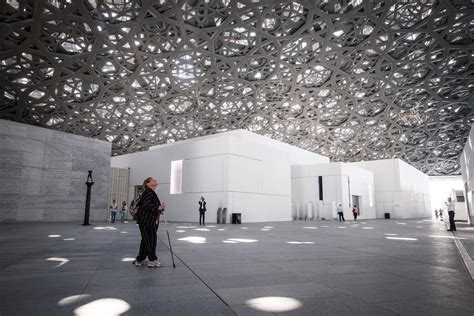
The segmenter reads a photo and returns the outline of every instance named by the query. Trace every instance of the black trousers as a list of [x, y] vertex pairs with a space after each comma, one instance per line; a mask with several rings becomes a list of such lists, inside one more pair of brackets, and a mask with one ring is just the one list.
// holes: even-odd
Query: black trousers
[[202, 221], [202, 225], [205, 225], [205, 211], [199, 211], [200, 214], [199, 223], [201, 226], [201, 219]]
[[359, 215], [355, 212], [353, 212], [354, 220], [357, 220], [357, 215]]
[[157, 230], [158, 226], [156, 224], [148, 225], [143, 224], [139, 224], [139, 227], [142, 239], [141, 238], [139, 253], [136, 259], [138, 261], [144, 261], [147, 257], [151, 261], [157, 260], [156, 252], [157, 240]]
[[340, 212], [338, 213], [339, 217], [339, 221], [345, 221], [345, 220], [344, 216], [342, 212]]
[[454, 211], [448, 211], [449, 221], [450, 226], [450, 230], [455, 231], [456, 231], [456, 226], [454, 221], [455, 213]]

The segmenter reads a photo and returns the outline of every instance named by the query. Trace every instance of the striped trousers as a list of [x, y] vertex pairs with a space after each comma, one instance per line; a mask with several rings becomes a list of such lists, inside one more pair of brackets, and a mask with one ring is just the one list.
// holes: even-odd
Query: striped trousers
[[139, 224], [139, 227], [142, 239], [141, 238], [139, 253], [136, 259], [138, 261], [142, 261], [146, 259], [147, 256], [150, 261], [157, 260], [156, 252], [157, 242], [157, 225], [153, 224], [151, 225]]

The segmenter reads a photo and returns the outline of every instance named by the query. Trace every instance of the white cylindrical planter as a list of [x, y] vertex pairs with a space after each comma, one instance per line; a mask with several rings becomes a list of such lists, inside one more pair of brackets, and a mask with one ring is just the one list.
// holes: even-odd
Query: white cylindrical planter
[[310, 200], [306, 205], [306, 211], [307, 215], [306, 219], [314, 219], [314, 215], [312, 202]]

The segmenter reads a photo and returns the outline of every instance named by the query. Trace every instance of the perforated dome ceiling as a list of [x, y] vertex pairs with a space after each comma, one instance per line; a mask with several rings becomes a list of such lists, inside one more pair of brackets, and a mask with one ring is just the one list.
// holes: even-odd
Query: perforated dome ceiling
[[112, 142], [114, 155], [144, 150], [151, 146], [239, 128], [265, 135], [329, 157], [334, 161], [351, 161], [400, 158], [431, 175], [459, 174], [459, 157], [474, 119], [473, 103], [474, 71], [474, 5], [472, 1], [438, 1], [430, 0], [408, 1], [242, 1], [220, 0], [196, 1], [154, 1], [102, 0], [76, 1], [1, 1], [0, 8], [0, 117]]

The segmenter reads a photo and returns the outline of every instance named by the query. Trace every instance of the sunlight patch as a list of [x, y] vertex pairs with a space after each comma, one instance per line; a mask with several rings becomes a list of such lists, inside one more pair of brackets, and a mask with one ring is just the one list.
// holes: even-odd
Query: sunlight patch
[[246, 303], [248, 306], [254, 309], [267, 312], [285, 312], [295, 310], [300, 308], [303, 306], [302, 302], [296, 299], [291, 298], [287, 297], [275, 297], [269, 296], [267, 297], [263, 297], [251, 299], [247, 300]]
[[187, 237], [178, 239], [178, 240], [183, 241], [189, 242], [191, 243], [195, 243], [199, 244], [206, 243], [206, 238], [202, 237], [194, 236], [189, 236], [191, 237]]
[[81, 295], [75, 295], [66, 297], [58, 301], [57, 304], [60, 306], [65, 306], [70, 304], [75, 303], [80, 300], [86, 299], [87, 298], [91, 296], [88, 294], [83, 294]]
[[413, 241], [419, 240], [415, 238], [403, 237], [385, 237], [386, 239], [395, 240]]
[[69, 262], [70, 262], [70, 260], [66, 258], [60, 257], [51, 257], [45, 260], [49, 261], [58, 262], [60, 262], [54, 267], [58, 267], [63, 265]]
[[120, 299], [110, 298], [102, 298], [104, 299], [99, 299], [86, 304], [74, 309], [74, 315], [80, 316], [91, 315], [101, 315], [105, 316], [120, 315], [126, 312], [130, 309], [130, 305], [125, 301]]

